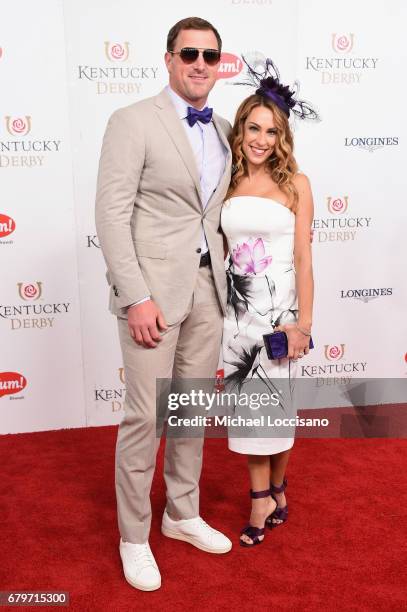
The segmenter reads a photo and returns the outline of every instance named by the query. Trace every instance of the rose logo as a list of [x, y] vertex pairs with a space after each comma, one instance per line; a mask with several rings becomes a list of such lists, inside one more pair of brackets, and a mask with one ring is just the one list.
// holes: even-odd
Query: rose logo
[[17, 284], [20, 297], [25, 300], [36, 300], [40, 298], [42, 293], [42, 282], [38, 282], [29, 284], [19, 283]]
[[110, 53], [112, 58], [122, 60], [124, 56], [125, 52], [123, 47], [121, 45], [117, 44], [112, 46]]
[[348, 196], [344, 196], [343, 198], [337, 198], [327, 197], [327, 203], [328, 211], [331, 213], [343, 214], [347, 209], [348, 207]]
[[337, 34], [332, 34], [332, 47], [335, 52], [340, 53], [348, 53], [352, 50], [354, 42], [354, 34], [350, 33], [349, 35], [342, 35], [338, 36]]
[[37, 289], [33, 286], [35, 285], [29, 285], [24, 288], [24, 294], [27, 298], [31, 298], [35, 297], [37, 293]]
[[335, 199], [332, 203], [332, 207], [334, 211], [338, 212], [342, 211], [344, 205], [342, 200], [340, 199]]
[[336, 346], [334, 346], [329, 349], [329, 357], [333, 359], [336, 359], [340, 353], [340, 351], [338, 347]]
[[107, 41], [103, 44], [105, 44], [105, 52], [106, 56], [109, 61], [127, 61], [129, 54], [129, 43], [125, 42], [121, 44], [119, 43], [111, 43]]
[[344, 351], [345, 345], [343, 344], [339, 344], [341, 345], [325, 345], [325, 351], [324, 349], [325, 357], [329, 360], [337, 360], [341, 359], [344, 355]]
[[27, 135], [31, 129], [31, 116], [25, 116], [24, 120], [22, 117], [17, 118], [13, 118], [9, 116], [5, 117], [7, 131], [12, 135], [19, 136]]

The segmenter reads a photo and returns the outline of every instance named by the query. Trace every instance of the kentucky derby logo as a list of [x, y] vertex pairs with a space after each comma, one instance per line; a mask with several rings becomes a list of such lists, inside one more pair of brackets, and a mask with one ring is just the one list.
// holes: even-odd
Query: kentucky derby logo
[[355, 36], [353, 33], [345, 34], [339, 34], [333, 33], [322, 46], [331, 47], [328, 56], [324, 52], [313, 55], [307, 55], [305, 59], [306, 64], [305, 69], [319, 74], [320, 82], [324, 85], [337, 85], [341, 84], [350, 85], [359, 85], [366, 76], [373, 74], [377, 67], [380, 58], [374, 57], [369, 53], [365, 53], [359, 56], [354, 56], [354, 44]]
[[330, 213], [335, 214], [342, 214], [347, 210], [348, 206], [348, 195], [341, 198], [337, 198], [327, 197], [327, 206]]
[[110, 388], [103, 387], [99, 388], [95, 388], [94, 395], [95, 402], [102, 402], [97, 405], [103, 407], [108, 407], [112, 413], [123, 411], [126, 390], [125, 385], [125, 377], [124, 368], [120, 367], [117, 371], [119, 375], [119, 379], [122, 387]]
[[351, 33], [347, 35], [337, 35], [335, 32], [332, 36], [332, 46], [333, 50], [337, 53], [349, 53], [352, 51], [354, 43], [354, 34]]
[[233, 54], [229, 53], [221, 53], [221, 57], [219, 69], [217, 75], [217, 79], [226, 79], [231, 78], [237, 76], [241, 72], [243, 67], [243, 63], [241, 59], [237, 56]]
[[12, 233], [15, 229], [16, 225], [14, 220], [10, 217], [8, 215], [0, 214], [0, 238], [5, 237]]
[[27, 385], [27, 381], [25, 377], [19, 373], [15, 372], [0, 372], [0, 397], [6, 395], [12, 395], [22, 391]]
[[24, 333], [28, 330], [40, 330], [55, 329], [61, 317], [70, 313], [70, 302], [50, 302], [43, 298], [43, 283], [39, 281], [34, 281], [29, 283], [17, 282], [18, 297], [25, 302], [23, 304], [20, 300], [17, 304], [0, 304], [0, 321], [8, 320], [11, 331], [20, 331]]
[[345, 345], [343, 344], [339, 344], [341, 345], [325, 345], [324, 350], [325, 358], [331, 361], [341, 360], [344, 355], [344, 351]]
[[42, 283], [37, 281], [38, 282], [28, 284], [22, 283], [17, 283], [19, 295], [23, 300], [37, 300], [41, 297], [42, 291]]
[[31, 128], [31, 116], [13, 118], [9, 116], [5, 116], [6, 128], [8, 133], [14, 136], [25, 136], [30, 132]]
[[123, 61], [123, 62], [127, 60], [129, 56], [129, 43], [125, 42], [121, 44], [119, 43], [111, 43], [107, 40], [104, 44], [105, 48], [105, 55], [109, 61]]

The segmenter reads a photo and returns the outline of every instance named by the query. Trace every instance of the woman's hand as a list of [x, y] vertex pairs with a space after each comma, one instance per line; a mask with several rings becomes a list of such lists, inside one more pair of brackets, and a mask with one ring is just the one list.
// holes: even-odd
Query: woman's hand
[[297, 360], [298, 359], [309, 353], [309, 345], [310, 337], [301, 332], [298, 328], [296, 324], [286, 324], [275, 328], [275, 331], [283, 331], [286, 333], [288, 341], [288, 353], [287, 355], [289, 359]]

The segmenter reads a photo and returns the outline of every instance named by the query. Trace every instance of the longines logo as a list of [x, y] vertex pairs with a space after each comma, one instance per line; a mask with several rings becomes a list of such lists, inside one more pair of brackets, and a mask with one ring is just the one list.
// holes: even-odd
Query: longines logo
[[341, 298], [351, 298], [359, 300], [365, 303], [380, 297], [393, 295], [393, 288], [365, 288], [363, 289], [349, 289], [341, 290], [340, 295]]
[[[124, 385], [123, 387], [113, 388], [103, 388], [95, 389], [95, 394], [94, 396], [95, 402], [102, 402], [110, 404], [111, 412], [118, 412], [123, 409], [124, 402], [126, 389]], [[118, 377], [121, 384], [125, 385], [124, 368], [122, 367], [118, 369]], [[106, 404], [100, 404], [103, 406]]]
[[11, 397], [9, 399], [23, 399], [23, 396], [17, 397], [12, 397], [14, 395], [22, 392], [27, 385], [27, 381], [25, 377], [21, 374], [17, 372], [0, 372], [0, 397], [8, 395]]
[[78, 80], [89, 81], [95, 84], [96, 94], [100, 95], [107, 94], [122, 94], [129, 95], [141, 93], [143, 83], [147, 80], [157, 78], [158, 66], [142, 66], [126, 65], [130, 58], [131, 54], [131, 44], [128, 42], [114, 42], [104, 41], [104, 56], [110, 63], [117, 64], [112, 66], [100, 66], [78, 65]]
[[329, 242], [346, 242], [355, 240], [360, 231], [364, 231], [370, 227], [372, 219], [371, 217], [351, 217], [344, 214], [348, 212], [350, 197], [347, 195], [331, 197], [331, 196], [326, 197], [327, 209], [331, 216], [326, 218], [314, 218], [313, 223], [314, 235], [318, 242], [324, 243]]
[[4, 119], [5, 130], [7, 134], [19, 139], [0, 141], [0, 168], [15, 167], [30, 167], [43, 166], [47, 157], [48, 153], [59, 152], [61, 143], [61, 140], [41, 140], [20, 139], [31, 134], [32, 126], [32, 118], [29, 114], [22, 117], [13, 117], [7, 114]]
[[349, 378], [343, 378], [339, 380], [347, 381], [355, 373], [359, 374], [366, 371], [367, 362], [349, 362], [345, 361], [345, 344], [324, 345], [324, 351], [325, 363], [314, 365], [301, 365], [301, 376], [313, 378], [324, 375], [345, 375]]
[[43, 283], [39, 281], [27, 283], [17, 282], [17, 294], [23, 303], [12, 305], [4, 305], [0, 304], [0, 318], [9, 322], [11, 330], [30, 329], [44, 329], [53, 328], [57, 317], [68, 313], [70, 308], [70, 302], [52, 303], [45, 303], [42, 297], [43, 289]]
[[355, 37], [354, 33], [343, 33], [345, 34], [332, 33], [330, 41], [332, 50], [335, 55], [328, 57], [306, 56], [306, 69], [317, 72], [320, 76], [320, 82], [325, 85], [332, 84], [342, 84], [351, 85], [360, 83], [363, 75], [376, 69], [378, 58], [368, 57], [356, 57], [352, 54], [355, 44]]
[[1, 240], [1, 238], [6, 238], [14, 232], [16, 228], [16, 224], [14, 220], [9, 216], [5, 214], [0, 214], [0, 244], [13, 244], [13, 240]]
[[345, 137], [345, 141], [344, 146], [347, 147], [357, 148], [371, 153], [379, 149], [390, 146], [399, 146], [399, 137]]

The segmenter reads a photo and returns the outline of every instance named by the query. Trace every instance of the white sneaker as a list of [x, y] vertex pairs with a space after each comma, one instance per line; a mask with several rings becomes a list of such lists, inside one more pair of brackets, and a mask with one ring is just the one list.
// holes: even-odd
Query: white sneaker
[[148, 542], [144, 544], [136, 544], [124, 542], [120, 538], [120, 555], [122, 560], [124, 573], [127, 582], [136, 588], [145, 591], [151, 591], [160, 588], [161, 584], [161, 576], [159, 570]]
[[218, 531], [212, 528], [199, 516], [192, 519], [173, 521], [165, 511], [163, 517], [161, 531], [165, 536], [187, 542], [202, 550], [207, 552], [221, 554], [230, 551], [232, 547], [232, 543], [228, 538]]

